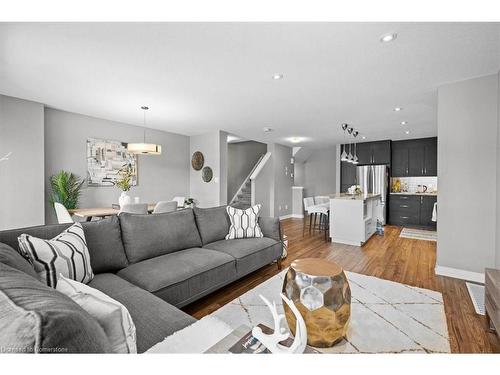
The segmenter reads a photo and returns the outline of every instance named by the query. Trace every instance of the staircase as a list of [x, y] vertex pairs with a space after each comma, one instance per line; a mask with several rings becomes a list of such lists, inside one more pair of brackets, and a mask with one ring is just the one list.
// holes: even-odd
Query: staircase
[[252, 183], [251, 179], [252, 175], [257, 168], [261, 163], [265, 163], [269, 157], [265, 158], [267, 154], [262, 154], [254, 166], [251, 171], [245, 179], [240, 187], [237, 192], [231, 200], [229, 204], [230, 206], [241, 209], [246, 209], [252, 206]]
[[233, 207], [241, 209], [246, 209], [250, 207], [251, 205], [251, 183], [250, 179], [247, 179], [241, 189], [233, 200], [230, 205]]

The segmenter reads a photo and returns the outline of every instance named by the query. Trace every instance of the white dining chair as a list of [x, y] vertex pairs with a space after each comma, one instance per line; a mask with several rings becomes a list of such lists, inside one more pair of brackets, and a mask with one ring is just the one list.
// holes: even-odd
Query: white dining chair
[[155, 206], [153, 212], [153, 214], [165, 213], [170, 212], [176, 211], [178, 206], [178, 202], [176, 201], [159, 201]]
[[313, 205], [314, 207], [314, 198], [312, 197], [305, 197], [307, 198], [303, 198], [304, 208], [305, 216], [305, 220], [303, 223], [303, 234], [304, 236], [305, 228], [305, 224], [307, 221], [307, 217], [309, 217], [310, 225], [311, 228], [311, 223], [312, 217], [310, 214], [310, 209]]
[[121, 207], [120, 212], [121, 213], [145, 214], [148, 214], [148, 204], [146, 203], [135, 203], [133, 204], [126, 204]]
[[58, 202], [54, 202], [54, 208], [56, 213], [57, 219], [59, 224], [73, 223], [74, 221], [65, 206]]
[[183, 196], [176, 196], [171, 200], [177, 202], [177, 207], [181, 208], [185, 206], [185, 197]]
[[315, 205], [329, 203], [330, 199], [330, 197], [328, 196], [316, 196], [315, 198], [314, 196], [314, 201]]

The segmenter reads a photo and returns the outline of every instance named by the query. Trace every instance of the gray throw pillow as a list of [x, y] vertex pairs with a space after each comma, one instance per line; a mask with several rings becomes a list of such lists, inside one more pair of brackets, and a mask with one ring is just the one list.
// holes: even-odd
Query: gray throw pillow
[[101, 326], [84, 310], [68, 297], [44, 284], [23, 272], [4, 264], [0, 262], [0, 347], [5, 352], [22, 353], [107, 353], [111, 351], [110, 344]]
[[203, 243], [203, 245], [225, 239], [225, 236], [228, 234], [230, 225], [230, 220], [226, 210], [226, 206], [219, 206], [221, 207], [203, 208], [194, 207], [194, 212], [198, 229]]
[[9, 266], [13, 268], [22, 271], [38, 280], [38, 276], [33, 266], [22, 256], [15, 250], [11, 247], [5, 244], [0, 243], [0, 262]]

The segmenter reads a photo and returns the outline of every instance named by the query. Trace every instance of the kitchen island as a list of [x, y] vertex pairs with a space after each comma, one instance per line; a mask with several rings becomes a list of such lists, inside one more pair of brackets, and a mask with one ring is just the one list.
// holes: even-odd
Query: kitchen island
[[330, 236], [332, 242], [358, 246], [362, 246], [376, 231], [377, 218], [383, 218], [383, 207], [381, 203], [381, 194], [369, 194], [351, 195], [342, 193], [330, 196]]

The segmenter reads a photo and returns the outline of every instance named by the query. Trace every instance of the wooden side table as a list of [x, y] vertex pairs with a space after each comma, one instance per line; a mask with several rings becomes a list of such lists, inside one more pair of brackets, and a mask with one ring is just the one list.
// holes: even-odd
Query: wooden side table
[[491, 328], [496, 331], [497, 334], [500, 338], [500, 270], [492, 269], [485, 269], [485, 307], [487, 320]]

